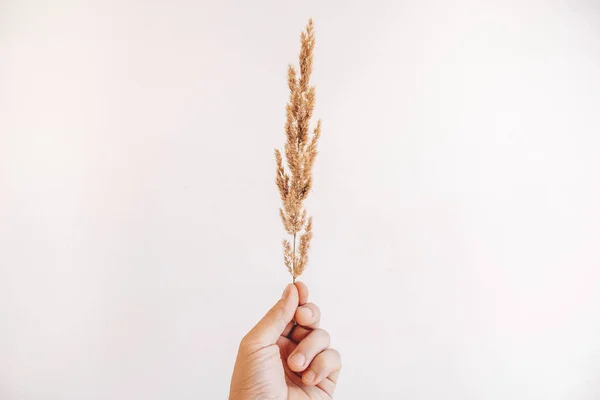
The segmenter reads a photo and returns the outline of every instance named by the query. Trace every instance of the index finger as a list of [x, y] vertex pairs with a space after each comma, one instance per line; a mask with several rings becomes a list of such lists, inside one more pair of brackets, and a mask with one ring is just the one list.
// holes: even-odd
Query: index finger
[[301, 281], [296, 281], [296, 283], [295, 284], [298, 290], [299, 298], [299, 305], [303, 305], [307, 303], [308, 302], [309, 292], [308, 287]]

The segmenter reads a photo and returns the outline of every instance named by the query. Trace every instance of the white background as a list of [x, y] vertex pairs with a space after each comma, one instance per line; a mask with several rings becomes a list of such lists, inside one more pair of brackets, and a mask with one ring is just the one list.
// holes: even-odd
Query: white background
[[324, 129], [315, 171], [315, 186], [306, 206], [315, 219], [313, 247], [305, 278], [344, 363], [337, 399], [484, 400], [590, 400], [600, 398], [600, 4], [595, 1], [384, 1], [86, 1], [4, 1], [0, 5], [0, 398], [4, 400], [145, 399], [225, 399], [238, 341], [275, 301], [290, 278], [282, 262], [273, 148], [284, 144], [286, 65], [297, 60], [300, 31], [312, 15], [317, 28], [314, 81], [318, 88], [315, 115], [322, 118]]

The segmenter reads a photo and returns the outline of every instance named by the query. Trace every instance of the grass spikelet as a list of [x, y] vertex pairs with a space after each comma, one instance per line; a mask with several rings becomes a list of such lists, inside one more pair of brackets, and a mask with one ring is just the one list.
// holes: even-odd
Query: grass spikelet
[[292, 65], [288, 66], [287, 80], [290, 93], [286, 109], [286, 120], [284, 128], [286, 140], [283, 151], [287, 168], [284, 164], [284, 157], [279, 149], [275, 149], [276, 169], [276, 184], [281, 197], [282, 205], [279, 211], [285, 231], [291, 236], [290, 240], [283, 240], [284, 263], [292, 276], [293, 283], [304, 271], [308, 262], [308, 253], [312, 236], [312, 217], [308, 216], [303, 204], [312, 188], [312, 171], [317, 154], [318, 141], [321, 134], [321, 121], [318, 120], [314, 130], [310, 133], [310, 122], [314, 110], [316, 90], [310, 83], [312, 71], [313, 53], [315, 43], [314, 22], [310, 19], [305, 29], [301, 34], [301, 48], [299, 56], [299, 74]]

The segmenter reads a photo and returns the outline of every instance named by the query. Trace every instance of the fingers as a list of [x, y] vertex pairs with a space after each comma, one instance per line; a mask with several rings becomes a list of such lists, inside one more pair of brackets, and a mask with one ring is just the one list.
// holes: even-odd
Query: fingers
[[321, 329], [312, 330], [302, 341], [300, 341], [292, 353], [288, 358], [287, 362], [288, 366], [292, 371], [297, 372], [304, 371], [318, 354], [329, 347], [330, 341], [329, 333]]
[[342, 365], [340, 355], [335, 349], [329, 349], [330, 339], [328, 332], [318, 328], [321, 314], [319, 307], [312, 303], [308, 303], [309, 290], [303, 282], [296, 282], [295, 286], [298, 291], [298, 305], [294, 317], [296, 324], [292, 322], [286, 325], [285, 333], [290, 339], [298, 344], [287, 360], [288, 367], [293, 371], [301, 374], [303, 383], [309, 386], [318, 386], [332, 397]]
[[292, 320], [294, 316], [299, 303], [299, 294], [296, 286], [291, 284], [286, 286], [282, 297], [273, 307], [244, 338], [245, 345], [250, 348], [249, 350], [257, 349], [274, 344]]
[[303, 282], [299, 281], [298, 280], [295, 284], [296, 288], [297, 287], [299, 295], [299, 305], [303, 305], [308, 301], [309, 293], [308, 287]]
[[289, 327], [289, 330], [285, 334], [293, 341], [297, 343], [301, 341], [314, 329], [318, 328], [320, 321], [320, 309], [315, 305], [311, 303], [306, 303], [305, 305], [298, 308], [296, 312], [295, 317], [298, 325]]
[[296, 322], [300, 325], [307, 328], [317, 328], [319, 324], [320, 320], [320, 311], [319, 307], [312, 303], [307, 303], [297, 308], [295, 315]]
[[327, 377], [328, 380], [335, 384], [337, 384], [337, 380], [338, 381], [341, 369], [341, 365], [339, 369], [338, 369]]
[[[313, 304], [309, 304], [307, 310], [296, 312], [295, 320], [288, 324], [281, 335], [283, 336], [291, 338], [290, 334], [298, 330], [298, 325], [302, 325], [313, 328], [317, 328], [320, 318], [320, 312], [317, 306]], [[306, 285], [303, 282], [299, 281], [295, 283], [295, 285], [298, 291], [299, 297], [299, 310], [303, 309], [302, 305], [306, 305], [307, 301], [308, 301], [309, 291]], [[307, 330], [303, 330], [303, 334], [299, 336], [296, 335], [297, 340], [291, 339], [298, 342], [304, 338], [308, 332]]]
[[312, 329], [305, 328], [299, 325], [295, 325], [297, 326], [294, 326], [291, 332], [288, 337], [289, 337], [289, 339], [296, 343], [298, 343], [308, 336], [308, 334], [312, 332]]
[[302, 375], [302, 380], [305, 385], [316, 385], [322, 382], [326, 378], [330, 377], [332, 384], [336, 382], [332, 379], [335, 373], [336, 378], [342, 365], [340, 355], [335, 349], [327, 349], [316, 356], [315, 358], [307, 369]]

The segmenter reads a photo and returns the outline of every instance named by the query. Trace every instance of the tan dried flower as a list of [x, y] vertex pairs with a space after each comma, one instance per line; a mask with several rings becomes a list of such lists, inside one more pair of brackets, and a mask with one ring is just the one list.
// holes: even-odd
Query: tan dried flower
[[283, 240], [284, 262], [295, 282], [296, 278], [302, 274], [308, 262], [308, 252], [312, 235], [312, 217], [307, 217], [307, 213], [303, 206], [303, 202], [312, 188], [312, 169], [316, 158], [318, 141], [321, 133], [321, 121], [319, 120], [310, 136], [310, 120], [313, 114], [315, 99], [315, 87], [310, 85], [315, 38], [313, 22], [310, 18], [305, 30], [301, 34], [301, 49], [299, 57], [300, 74], [291, 64], [288, 68], [288, 86], [290, 93], [288, 102], [286, 106], [286, 119], [285, 128], [286, 142], [284, 146], [285, 159], [287, 163], [287, 172], [284, 166], [282, 154], [278, 149], [274, 150], [277, 168], [276, 175], [276, 182], [282, 202], [282, 206], [279, 211], [285, 231], [292, 236], [292, 240]]

